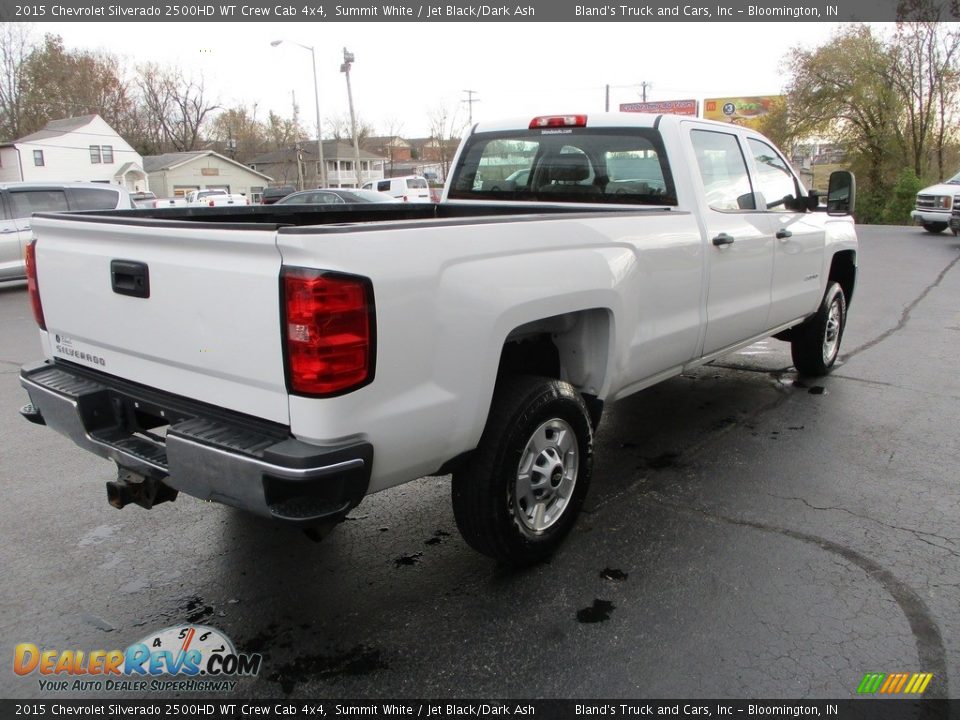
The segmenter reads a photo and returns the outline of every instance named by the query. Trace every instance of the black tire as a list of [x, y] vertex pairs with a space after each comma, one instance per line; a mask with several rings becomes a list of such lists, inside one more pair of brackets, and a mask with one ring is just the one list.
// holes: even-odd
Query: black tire
[[841, 286], [835, 282], [830, 282], [817, 313], [802, 324], [792, 329], [791, 353], [794, 365], [800, 375], [817, 377], [827, 374], [837, 359], [846, 320], [846, 300]]
[[[592, 431], [589, 413], [580, 395], [567, 382], [539, 377], [522, 376], [504, 379], [498, 384], [486, 426], [477, 449], [453, 475], [452, 496], [454, 515], [460, 532], [469, 545], [479, 552], [511, 566], [526, 566], [542, 561], [554, 552], [574, 525], [587, 492], [592, 470]], [[524, 489], [523, 474], [529, 477], [523, 497], [517, 497]], [[521, 473], [521, 462], [526, 462], [529, 472]], [[531, 446], [539, 441], [540, 450]], [[529, 500], [538, 500], [532, 508]]]
[[923, 229], [929, 233], [936, 234], [940, 233], [948, 227], [948, 222], [925, 222], [921, 224]]

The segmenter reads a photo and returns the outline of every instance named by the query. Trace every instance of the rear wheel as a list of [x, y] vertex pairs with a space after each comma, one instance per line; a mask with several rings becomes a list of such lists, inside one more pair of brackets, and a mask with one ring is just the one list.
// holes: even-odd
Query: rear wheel
[[792, 330], [791, 353], [795, 367], [800, 375], [813, 376], [821, 376], [827, 374], [837, 359], [846, 319], [846, 301], [841, 285], [832, 281], [828, 286], [820, 307], [815, 315]]
[[923, 229], [928, 232], [934, 234], [940, 233], [948, 227], [948, 222], [923, 222], [922, 225]]
[[454, 514], [461, 534], [474, 549], [499, 561], [516, 566], [529, 565], [543, 560], [556, 550], [573, 526], [586, 494], [591, 474], [592, 456], [592, 431], [589, 413], [580, 395], [568, 383], [541, 377], [517, 377], [503, 380], [497, 388], [486, 427], [478, 447], [466, 464], [454, 473], [452, 491]]

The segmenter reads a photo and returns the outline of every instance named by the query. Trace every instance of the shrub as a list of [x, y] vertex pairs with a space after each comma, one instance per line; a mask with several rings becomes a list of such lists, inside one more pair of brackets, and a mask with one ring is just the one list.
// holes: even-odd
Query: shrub
[[883, 214], [883, 222], [887, 224], [902, 225], [912, 224], [910, 214], [914, 207], [917, 193], [923, 188], [921, 182], [912, 169], [903, 169], [893, 189], [892, 196], [887, 202]]

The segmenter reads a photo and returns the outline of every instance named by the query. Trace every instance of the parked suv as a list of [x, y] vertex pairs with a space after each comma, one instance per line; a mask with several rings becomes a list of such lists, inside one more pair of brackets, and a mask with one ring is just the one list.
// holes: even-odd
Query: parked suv
[[267, 205], [273, 204], [295, 191], [294, 186], [283, 186], [279, 187], [267, 187], [262, 190], [260, 198], [260, 204]]
[[0, 281], [22, 279], [26, 277], [24, 258], [25, 248], [31, 237], [31, 218], [34, 213], [85, 210], [104, 210], [127, 209], [134, 207], [129, 192], [123, 187], [98, 183], [73, 182], [69, 183], [41, 182], [0, 183]]

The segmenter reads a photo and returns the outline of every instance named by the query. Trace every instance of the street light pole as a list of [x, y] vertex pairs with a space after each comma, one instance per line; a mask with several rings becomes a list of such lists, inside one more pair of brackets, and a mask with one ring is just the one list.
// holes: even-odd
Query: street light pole
[[343, 50], [344, 61], [341, 65], [340, 70], [345, 73], [348, 95], [348, 101], [350, 113], [355, 166], [356, 181], [356, 185], [359, 190], [362, 184], [358, 141], [354, 108], [350, 78], [350, 71], [352, 64], [356, 57], [344, 47]]
[[[299, 43], [293, 42], [293, 44], [310, 51], [311, 55], [315, 96], [317, 147], [318, 166], [319, 170], [320, 187], [327, 187], [327, 174], [322, 143], [322, 129], [319, 99], [319, 88], [317, 76], [317, 70], [315, 54], [315, 48], [311, 46], [307, 46]], [[284, 40], [277, 40], [270, 42], [271, 46], [276, 47], [280, 45]]]

